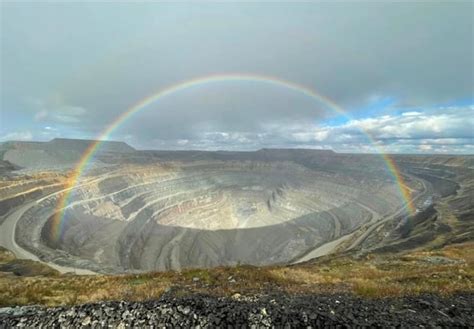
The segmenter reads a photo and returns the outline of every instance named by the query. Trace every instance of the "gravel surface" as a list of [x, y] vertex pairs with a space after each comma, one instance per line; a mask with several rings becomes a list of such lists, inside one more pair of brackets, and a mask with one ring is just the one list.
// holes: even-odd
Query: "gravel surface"
[[473, 310], [474, 294], [462, 294], [446, 298], [433, 295], [413, 297], [378, 299], [364, 299], [346, 295], [335, 295], [323, 296], [319, 295], [301, 296], [273, 295], [254, 297], [244, 297], [236, 294], [231, 298], [219, 298], [201, 295], [193, 295], [179, 298], [165, 297], [155, 301], [139, 302], [127, 302], [123, 301], [88, 304], [72, 307], [43, 308], [36, 306], [5, 308], [0, 309], [0, 328], [18, 327], [44, 327], [51, 328], [84, 326], [89, 327], [115, 327], [119, 328], [132, 327], [193, 327], [201, 328], [212, 327], [242, 327], [257, 328], [268, 327], [315, 328], [326, 327], [335, 328], [374, 327], [385, 328], [389, 327], [460, 328], [473, 328], [474, 322]]

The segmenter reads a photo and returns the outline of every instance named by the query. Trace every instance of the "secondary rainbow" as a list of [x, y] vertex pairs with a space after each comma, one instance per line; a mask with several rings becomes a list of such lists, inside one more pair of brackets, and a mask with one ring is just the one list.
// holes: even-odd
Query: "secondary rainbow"
[[[227, 82], [255, 82], [267, 84], [285, 88], [302, 94], [316, 100], [346, 118], [350, 118], [350, 115], [343, 110], [340, 106], [330, 99], [305, 86], [278, 78], [270, 76], [248, 74], [231, 73], [206, 76], [180, 82], [160, 90], [156, 93], [149, 96], [140, 101], [125, 111], [112, 122], [96, 137], [96, 141], [89, 145], [77, 163], [66, 183], [65, 191], [58, 200], [51, 228], [53, 237], [56, 241], [59, 240], [64, 229], [65, 213], [72, 194], [84, 170], [87, 166], [91, 159], [100, 147], [102, 142], [108, 140], [108, 138], [114, 131], [135, 114], [145, 109], [150, 105], [165, 97], [187, 89], [208, 84]], [[410, 193], [397, 166], [391, 157], [383, 151], [383, 149], [374, 142], [374, 138], [366, 131], [363, 131], [369, 140], [374, 146], [382, 157], [398, 186], [400, 194], [406, 205], [406, 207], [410, 214], [414, 214], [415, 210], [410, 195]]]

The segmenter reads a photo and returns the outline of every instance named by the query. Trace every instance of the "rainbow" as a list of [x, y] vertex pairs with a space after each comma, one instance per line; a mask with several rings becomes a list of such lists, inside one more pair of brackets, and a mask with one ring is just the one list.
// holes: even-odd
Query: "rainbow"
[[[227, 82], [256, 82], [288, 89], [314, 99], [347, 118], [351, 118], [340, 106], [330, 99], [305, 86], [274, 77], [251, 74], [231, 74], [221, 74], [206, 76], [179, 82], [161, 90], [143, 99], [124, 112], [112, 122], [97, 136], [96, 141], [89, 145], [80, 158], [67, 181], [65, 191], [61, 196], [57, 204], [53, 218], [52, 226], [52, 236], [57, 242], [60, 238], [64, 228], [65, 216], [66, 208], [70, 201], [71, 196], [83, 172], [92, 158], [99, 148], [102, 142], [107, 140], [112, 133], [126, 121], [138, 112], [142, 111], [155, 102], [181, 91], [195, 87], [209, 84]], [[386, 164], [388, 169], [397, 183], [401, 196], [405, 203], [406, 207], [410, 214], [416, 213], [411, 199], [409, 190], [397, 166], [391, 157], [387, 154], [375, 142], [373, 137], [366, 131], [363, 131], [370, 141], [374, 146], [382, 157]]]

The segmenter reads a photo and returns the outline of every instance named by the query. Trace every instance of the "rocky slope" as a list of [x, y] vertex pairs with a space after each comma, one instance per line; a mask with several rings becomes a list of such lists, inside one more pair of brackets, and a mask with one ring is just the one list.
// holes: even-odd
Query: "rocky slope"
[[470, 328], [474, 320], [473, 310], [474, 294], [463, 294], [447, 297], [428, 295], [412, 297], [377, 299], [363, 299], [347, 295], [290, 296], [279, 294], [274, 295], [243, 298], [237, 295], [232, 298], [219, 298], [198, 295], [178, 298], [163, 297], [159, 300], [139, 303], [135, 302], [109, 302], [83, 305], [75, 307], [63, 307], [47, 309], [38, 307], [0, 308], [0, 326], [11, 327], [77, 327], [81, 326], [100, 327], [110, 326], [119, 328], [153, 326], [170, 328], [183, 327], [208, 328], [223, 327], [256, 327], [260, 328], [281, 327], [289, 328], [304, 327], [320, 328], [325, 327], [350, 328], [357, 327], [377, 327]]
[[363, 224], [394, 211], [402, 205], [396, 186], [385, 178], [367, 177], [363, 180], [340, 173], [331, 173], [307, 168], [289, 161], [250, 161], [195, 161], [188, 163], [170, 163], [167, 168], [163, 163], [123, 166], [115, 171], [89, 175], [77, 188], [66, 211], [62, 234], [59, 240], [55, 240], [52, 214], [59, 195], [44, 200], [25, 212], [18, 224], [18, 242], [23, 246], [46, 257], [57, 258], [57, 249], [65, 250], [69, 255], [89, 261], [88, 266], [114, 272], [133, 270], [156, 270], [179, 269], [183, 267], [208, 267], [241, 263], [261, 265], [287, 262], [311, 249], [355, 230]]
[[[244, 264], [261, 265], [289, 263], [337, 251], [359, 248], [363, 251], [403, 247], [400, 243], [407, 239], [406, 248], [421, 245], [438, 238], [450, 228], [453, 237], [463, 230], [468, 240], [472, 225], [472, 157], [434, 156], [397, 156], [405, 181], [420, 214], [409, 216], [397, 185], [382, 158], [376, 155], [337, 154], [331, 151], [274, 149], [265, 149], [253, 152], [137, 151], [122, 143], [107, 142], [96, 156], [95, 162], [77, 183], [66, 207], [59, 237], [53, 220], [68, 177], [61, 169], [40, 175], [37, 167], [25, 168], [12, 178], [4, 176], [0, 191], [0, 224], [6, 239], [14, 235], [18, 247], [34, 254], [46, 262], [107, 273], [130, 272]], [[29, 159], [15, 158], [19, 164], [28, 165], [38, 150], [60, 163], [57, 153], [64, 157], [74, 152], [76, 159], [92, 141], [54, 140], [47, 143], [3, 143], [4, 157], [14, 151]], [[456, 219], [443, 215], [443, 220], [434, 221], [444, 210], [438, 207], [429, 215], [429, 205], [444, 205], [446, 214], [455, 214]], [[17, 247], [10, 241], [6, 247]]]

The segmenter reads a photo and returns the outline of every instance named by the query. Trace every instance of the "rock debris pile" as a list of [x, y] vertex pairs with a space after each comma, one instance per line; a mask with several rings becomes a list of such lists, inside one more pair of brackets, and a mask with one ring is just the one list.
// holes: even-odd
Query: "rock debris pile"
[[109, 326], [118, 328], [151, 326], [160, 327], [193, 327], [197, 328], [218, 327], [248, 327], [252, 328], [273, 327], [308, 327], [317, 328], [330, 326], [342, 327], [418, 327], [431, 328], [446, 327], [469, 328], [474, 322], [473, 310], [474, 294], [463, 294], [458, 296], [444, 297], [429, 295], [411, 297], [376, 299], [367, 299], [346, 295], [335, 295], [323, 296], [317, 295], [292, 297], [287, 295], [275, 295], [255, 297], [247, 297], [219, 298], [201, 295], [193, 295], [179, 298], [165, 297], [155, 301], [139, 302], [106, 302], [70, 307], [44, 308], [33, 306], [0, 309], [0, 328], [17, 327], [105, 327]]

